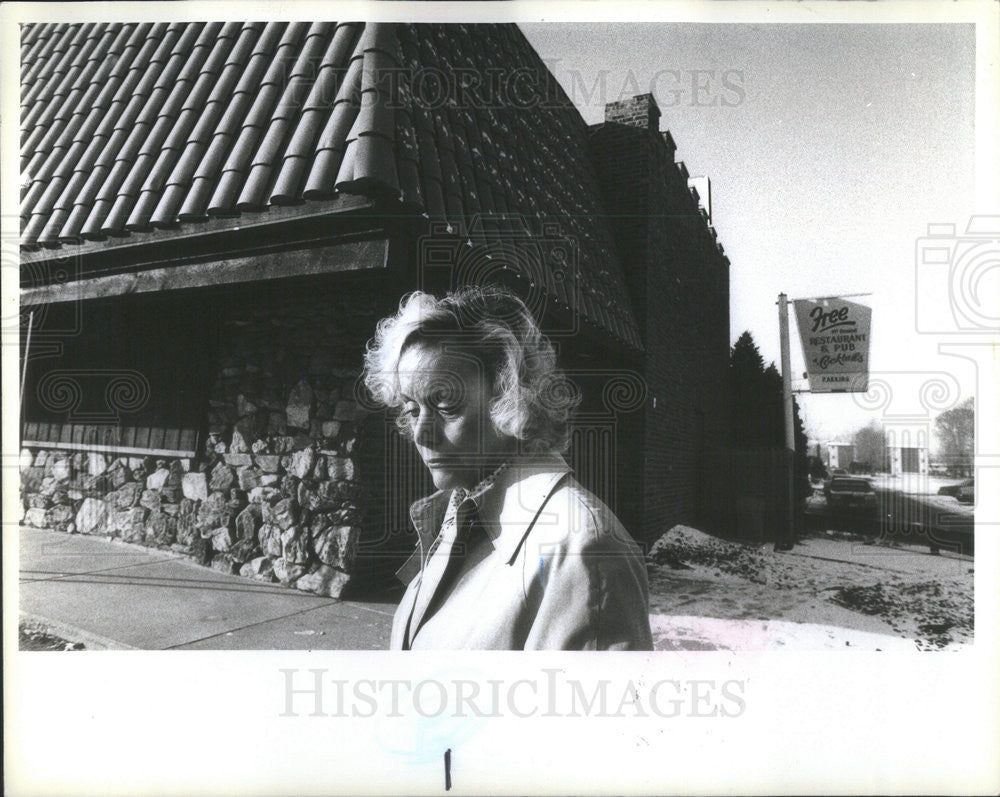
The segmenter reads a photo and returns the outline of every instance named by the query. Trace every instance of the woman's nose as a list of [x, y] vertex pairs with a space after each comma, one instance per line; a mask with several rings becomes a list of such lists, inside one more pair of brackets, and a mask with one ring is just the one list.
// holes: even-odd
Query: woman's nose
[[436, 436], [434, 413], [422, 409], [414, 421], [413, 434], [414, 440], [416, 444], [426, 448], [434, 448]]

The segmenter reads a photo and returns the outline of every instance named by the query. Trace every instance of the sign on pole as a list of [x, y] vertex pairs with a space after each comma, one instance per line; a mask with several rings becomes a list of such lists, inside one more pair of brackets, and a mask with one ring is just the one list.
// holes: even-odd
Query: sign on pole
[[817, 393], [839, 392], [865, 392], [868, 388], [869, 354], [871, 318], [871, 308], [843, 299], [834, 297], [816, 300], [800, 299], [794, 301], [795, 310], [810, 384], [810, 392]]

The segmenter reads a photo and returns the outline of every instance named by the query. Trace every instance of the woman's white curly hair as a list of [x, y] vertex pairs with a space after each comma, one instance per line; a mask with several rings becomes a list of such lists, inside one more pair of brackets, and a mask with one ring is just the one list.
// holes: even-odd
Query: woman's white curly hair
[[[377, 402], [394, 409], [402, 406], [398, 373], [399, 360], [407, 347], [416, 343], [445, 347], [463, 356], [473, 357], [484, 369], [495, 396], [487, 410], [497, 433], [520, 441], [521, 449], [528, 453], [565, 452], [569, 442], [569, 418], [581, 399], [575, 386], [557, 370], [555, 351], [520, 298], [500, 286], [467, 286], [439, 298], [417, 290], [402, 297], [398, 313], [380, 320], [373, 339], [368, 342], [364, 359], [364, 383]], [[409, 436], [409, 425], [404, 414], [396, 420], [402, 433]]]

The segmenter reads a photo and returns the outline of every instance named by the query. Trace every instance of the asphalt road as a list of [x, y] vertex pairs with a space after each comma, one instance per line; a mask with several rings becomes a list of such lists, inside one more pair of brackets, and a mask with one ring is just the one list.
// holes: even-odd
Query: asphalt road
[[933, 551], [944, 550], [967, 555], [974, 554], [974, 509], [972, 505], [962, 504], [952, 497], [915, 493], [874, 482], [878, 509], [876, 514], [841, 513], [835, 514], [828, 511], [824, 499], [818, 496], [811, 499], [807, 509], [807, 517], [813, 528], [823, 527], [855, 532], [910, 545], [925, 545]]

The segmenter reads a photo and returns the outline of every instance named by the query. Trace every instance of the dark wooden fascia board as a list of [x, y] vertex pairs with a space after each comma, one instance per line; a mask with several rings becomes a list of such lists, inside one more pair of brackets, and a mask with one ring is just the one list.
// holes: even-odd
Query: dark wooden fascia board
[[63, 281], [105, 274], [154, 268], [174, 262], [192, 262], [273, 249], [295, 249], [379, 229], [383, 226], [375, 204], [365, 197], [344, 196], [317, 209], [306, 206], [272, 208], [266, 213], [227, 218], [213, 218], [199, 224], [190, 224], [176, 230], [134, 233], [127, 237], [20, 253], [22, 287], [39, 287], [49, 280], [49, 271], [61, 271]]
[[85, 278], [66, 283], [21, 289], [21, 302], [23, 306], [88, 300], [133, 294], [247, 283], [260, 283], [272, 280], [387, 267], [388, 242], [383, 236], [299, 249], [254, 254], [201, 262], [189, 263]]

